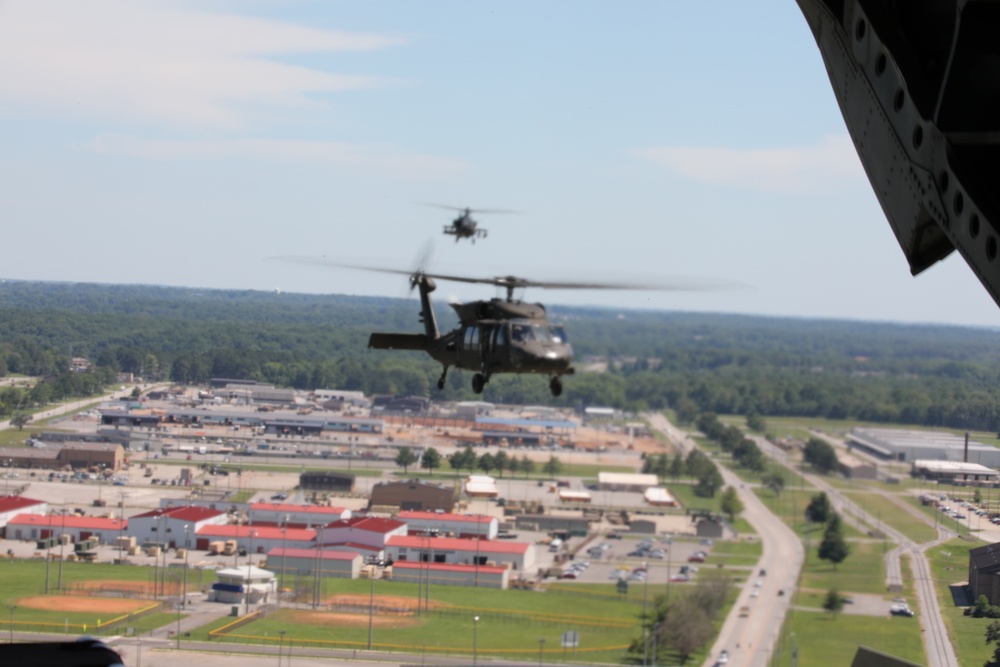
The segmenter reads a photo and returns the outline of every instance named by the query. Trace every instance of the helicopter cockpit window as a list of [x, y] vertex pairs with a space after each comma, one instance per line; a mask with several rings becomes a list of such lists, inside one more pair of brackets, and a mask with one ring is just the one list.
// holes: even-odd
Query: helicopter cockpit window
[[532, 332], [532, 328], [530, 325], [522, 324], [513, 324], [511, 328], [511, 339], [515, 342], [525, 342], [533, 340], [534, 337]]
[[495, 328], [495, 341], [494, 345], [497, 350], [507, 346], [508, 342], [508, 335], [507, 328], [501, 325]]
[[549, 328], [549, 333], [551, 338], [553, 342], [557, 343], [561, 343], [565, 344], [569, 342], [564, 328], [561, 326], [553, 326]]
[[479, 340], [479, 331], [478, 327], [472, 326], [466, 329], [464, 338], [465, 348], [467, 350], [474, 350], [478, 348]]

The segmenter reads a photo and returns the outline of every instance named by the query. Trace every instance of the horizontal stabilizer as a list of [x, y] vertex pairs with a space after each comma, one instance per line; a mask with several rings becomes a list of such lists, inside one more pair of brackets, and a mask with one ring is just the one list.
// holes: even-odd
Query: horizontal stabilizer
[[416, 350], [423, 351], [427, 349], [428, 343], [428, 339], [426, 335], [422, 334], [403, 334], [381, 333], [374, 333], [370, 336], [368, 348], [398, 350]]

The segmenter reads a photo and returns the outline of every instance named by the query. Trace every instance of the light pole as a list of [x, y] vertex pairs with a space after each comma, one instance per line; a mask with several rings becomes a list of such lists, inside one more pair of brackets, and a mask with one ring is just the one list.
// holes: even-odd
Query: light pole
[[65, 532], [65, 523], [66, 509], [64, 508], [60, 510], [62, 517], [61, 526], [62, 526], [59, 538], [60, 546], [60, 556], [58, 572], [57, 589], [62, 590], [62, 581], [63, 561], [65, 538], [64, 540]]
[[123, 543], [122, 545], [124, 522], [124, 503], [127, 493], [123, 491], [120, 494], [120, 501], [119, 526], [118, 549], [118, 564], [122, 565], [122, 551]]
[[279, 630], [279, 640], [278, 663], [278, 667], [281, 667], [282, 653], [283, 645], [283, 641], [286, 631], [284, 630]]
[[474, 622], [473, 627], [473, 667], [476, 667], [477, 663], [478, 646], [477, 639], [477, 632], [478, 622], [480, 618], [479, 616], [474, 616], [473, 619]]
[[256, 531], [251, 530], [249, 533], [249, 548], [247, 554], [247, 580], [245, 588], [246, 608], [246, 614], [250, 614], [250, 598], [252, 575], [252, 563], [253, 541]]
[[281, 568], [279, 576], [279, 588], [277, 596], [277, 606], [280, 607], [281, 598], [281, 594], [284, 587], [284, 576], [286, 560], [286, 555], [287, 529], [290, 516], [286, 513], [282, 529], [282, 549]]
[[374, 583], [377, 571], [377, 565], [372, 564], [369, 576], [370, 580], [370, 599], [369, 616], [368, 639], [367, 649], [370, 651], [372, 649], [373, 633], [373, 618], [374, 596]]
[[14, 622], [14, 613], [17, 605], [8, 605], [10, 614], [9, 639], [9, 643], [13, 644]]
[[539, 646], [538, 663], [540, 667], [543, 662], [543, 647], [545, 643], [545, 638], [539, 638], [538, 643], [539, 641]]

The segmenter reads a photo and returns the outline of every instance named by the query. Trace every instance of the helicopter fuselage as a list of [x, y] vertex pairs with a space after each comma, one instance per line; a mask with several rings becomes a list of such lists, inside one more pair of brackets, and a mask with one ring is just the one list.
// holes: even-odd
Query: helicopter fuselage
[[461, 321], [457, 328], [443, 334], [439, 334], [429, 295], [435, 288], [433, 281], [424, 276], [413, 276], [412, 283], [421, 290], [421, 317], [425, 330], [423, 334], [372, 333], [369, 340], [370, 349], [423, 350], [445, 367], [437, 387], [442, 390], [448, 367], [474, 371], [473, 390], [480, 394], [493, 373], [543, 374], [550, 376], [550, 388], [557, 397], [562, 391], [560, 376], [572, 374], [572, 349], [563, 327], [549, 321], [541, 304], [527, 304], [517, 301], [497, 299], [451, 304]]

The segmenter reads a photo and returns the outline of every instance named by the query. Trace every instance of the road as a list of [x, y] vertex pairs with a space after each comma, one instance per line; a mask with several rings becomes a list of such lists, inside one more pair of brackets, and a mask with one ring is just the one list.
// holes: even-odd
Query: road
[[[720, 471], [726, 483], [736, 489], [745, 507], [743, 517], [753, 526], [761, 541], [763, 550], [755, 572], [766, 571], [768, 575], [752, 577], [740, 592], [732, 612], [723, 624], [715, 643], [704, 664], [712, 666], [722, 650], [727, 650], [730, 656], [729, 665], [735, 667], [765, 665], [774, 651], [805, 556], [803, 545], [795, 533], [768, 509], [751, 490], [744, 487], [740, 479], [725, 467], [720, 466]], [[664, 433], [685, 453], [695, 446], [687, 434], [677, 429], [662, 414], [646, 414], [651, 427]], [[760, 580], [759, 597], [752, 597], [753, 581]], [[751, 609], [746, 618], [739, 615], [739, 609], [745, 606]]]

